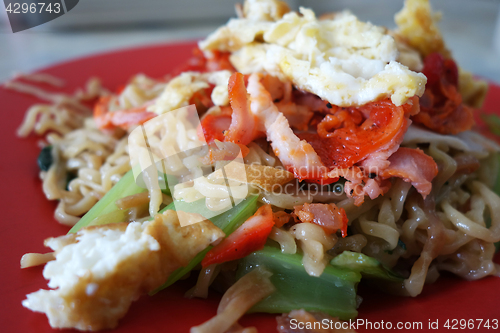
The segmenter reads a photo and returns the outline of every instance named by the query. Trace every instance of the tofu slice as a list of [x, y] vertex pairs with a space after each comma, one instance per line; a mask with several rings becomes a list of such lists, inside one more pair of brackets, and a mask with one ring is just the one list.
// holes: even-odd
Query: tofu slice
[[75, 234], [46, 240], [45, 245], [53, 249], [56, 254], [55, 260], [46, 264], [43, 274], [49, 281], [48, 285], [52, 290], [39, 290], [28, 295], [22, 304], [30, 310], [46, 314], [52, 328], [71, 328], [92, 331], [117, 327], [118, 320], [124, 316], [133, 301], [141, 295], [153, 290], [161, 285], [173, 271], [188, 264], [193, 257], [212, 243], [216, 242], [225, 236], [224, 232], [208, 220], [182, 227], [175, 211], [169, 210], [157, 215], [152, 221], [141, 223], [137, 222], [106, 225], [84, 228]]

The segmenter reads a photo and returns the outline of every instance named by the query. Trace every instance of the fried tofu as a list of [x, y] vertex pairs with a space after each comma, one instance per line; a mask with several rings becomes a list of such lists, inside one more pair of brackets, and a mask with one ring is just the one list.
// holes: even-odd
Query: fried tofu
[[56, 252], [55, 260], [46, 264], [43, 274], [49, 281], [48, 285], [53, 290], [40, 290], [27, 295], [27, 299], [21, 303], [32, 311], [46, 313], [52, 328], [73, 328], [92, 331], [117, 327], [119, 319], [123, 317], [133, 301], [141, 295], [153, 290], [165, 282], [173, 271], [188, 264], [193, 257], [209, 245], [224, 237], [223, 231], [207, 220], [181, 228], [176, 211], [168, 210], [158, 215], [152, 221], [141, 223], [137, 222], [106, 225], [84, 228], [75, 235], [48, 239], [45, 244]]

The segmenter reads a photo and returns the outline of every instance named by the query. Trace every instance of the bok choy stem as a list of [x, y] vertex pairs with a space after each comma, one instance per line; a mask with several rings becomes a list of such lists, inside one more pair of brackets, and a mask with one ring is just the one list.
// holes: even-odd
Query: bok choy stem
[[283, 254], [278, 247], [265, 246], [263, 250], [257, 251], [242, 259], [241, 259], [237, 273], [238, 278], [244, 275], [257, 267], [263, 267], [274, 274], [270, 278], [276, 289], [274, 293], [255, 305], [249, 312], [286, 313], [296, 309], [304, 309], [308, 311], [320, 311], [344, 320], [355, 318], [357, 314], [357, 304], [356, 293], [357, 285], [361, 278], [361, 274], [347, 269], [327, 265], [321, 276], [315, 277], [308, 275], [303, 266], [301, 254]]
[[135, 181], [133, 171], [130, 170], [103, 196], [80, 220], [77, 224], [70, 229], [69, 233], [74, 233], [84, 227], [95, 225], [100, 225], [125, 221], [126, 215], [126, 211], [122, 210], [116, 206], [115, 202], [119, 199], [138, 193], [145, 192], [146, 189], [138, 186]]

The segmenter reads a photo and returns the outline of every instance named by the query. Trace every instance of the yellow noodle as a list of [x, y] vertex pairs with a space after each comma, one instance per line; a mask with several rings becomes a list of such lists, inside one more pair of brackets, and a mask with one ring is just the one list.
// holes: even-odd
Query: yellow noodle
[[356, 252], [360, 253], [367, 243], [367, 239], [364, 235], [360, 234], [357, 234], [343, 238], [339, 238], [337, 242], [331, 251], [336, 254], [340, 254], [344, 251], [349, 251]]
[[254, 305], [276, 290], [269, 278], [272, 274], [261, 268], [257, 268], [252, 271], [241, 278], [232, 286], [227, 290], [219, 304], [217, 315], [208, 321], [198, 326], [192, 327], [190, 333], [224, 333], [249, 309]]
[[284, 230], [281, 228], [273, 227], [271, 232], [269, 236], [269, 238], [277, 242], [280, 246], [281, 250], [283, 253], [292, 254], [296, 253], [297, 249], [297, 247], [294, 236], [288, 231]]
[[55, 259], [54, 251], [49, 253], [40, 254], [38, 253], [27, 253], [23, 255], [20, 262], [21, 268], [27, 268], [44, 264], [50, 261]]
[[320, 276], [327, 264], [329, 257], [326, 253], [329, 250], [334, 246], [337, 240], [337, 235], [326, 235], [323, 229], [318, 225], [311, 223], [300, 223], [293, 226], [290, 231], [298, 241], [303, 252], [304, 253], [302, 263], [307, 273], [312, 276]]
[[389, 250], [393, 249], [398, 245], [399, 233], [396, 229], [391, 226], [373, 221], [369, 221], [363, 217], [359, 217], [359, 224], [361, 229], [365, 234], [380, 238], [385, 240], [389, 245]]
[[197, 297], [198, 298], [208, 298], [208, 290], [212, 282], [213, 282], [220, 270], [220, 265], [214, 264], [208, 266], [204, 268], [200, 271], [196, 285], [185, 294], [186, 297], [191, 298]]

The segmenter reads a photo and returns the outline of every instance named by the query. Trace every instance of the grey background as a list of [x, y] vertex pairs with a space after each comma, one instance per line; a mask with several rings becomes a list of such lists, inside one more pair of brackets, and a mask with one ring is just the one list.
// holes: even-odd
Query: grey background
[[[141, 45], [202, 38], [233, 16], [235, 0], [179, 0], [175, 1], [161, 0], [80, 0], [79, 4], [67, 14], [55, 20], [33, 29], [13, 34], [8, 24], [5, 10], [0, 3], [0, 81], [4, 81], [15, 72], [28, 72], [57, 62], [98, 52]], [[441, 28], [447, 42], [459, 64], [463, 67], [483, 77], [500, 84], [500, 0], [431, 0], [433, 8], [443, 13]], [[288, 3], [295, 9], [300, 5], [313, 8], [317, 13], [332, 11], [348, 8], [362, 19], [391, 28], [394, 27], [393, 16], [403, 5], [403, 0], [292, 0]]]

